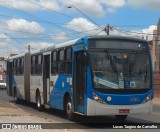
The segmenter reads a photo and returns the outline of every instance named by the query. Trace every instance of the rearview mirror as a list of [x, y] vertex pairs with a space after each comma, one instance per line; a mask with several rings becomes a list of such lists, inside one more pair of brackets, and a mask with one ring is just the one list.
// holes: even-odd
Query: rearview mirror
[[89, 62], [88, 52], [86, 51], [84, 51], [83, 57], [84, 65], [87, 66]]

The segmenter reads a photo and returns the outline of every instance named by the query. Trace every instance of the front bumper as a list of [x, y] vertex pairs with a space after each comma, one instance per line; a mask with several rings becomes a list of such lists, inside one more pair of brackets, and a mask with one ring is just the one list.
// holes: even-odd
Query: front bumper
[[110, 115], [125, 115], [127, 114], [125, 113], [119, 113], [119, 110], [122, 109], [128, 109], [131, 111], [126, 115], [132, 114], [144, 114], [151, 113], [152, 111], [152, 100], [148, 101], [147, 103], [135, 105], [113, 105], [103, 104], [95, 101], [88, 98], [87, 101], [87, 115], [90, 116], [95, 116]]

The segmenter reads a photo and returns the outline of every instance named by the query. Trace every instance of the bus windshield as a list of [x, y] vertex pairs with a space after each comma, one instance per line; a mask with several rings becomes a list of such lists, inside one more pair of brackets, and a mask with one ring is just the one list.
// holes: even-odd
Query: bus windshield
[[151, 72], [150, 61], [150, 57], [149, 53], [145, 50], [138, 50], [112, 49], [104, 49], [102, 50], [98, 50], [90, 51], [90, 60], [91, 64], [92, 80], [93, 88], [108, 89], [149, 89], [151, 84]]

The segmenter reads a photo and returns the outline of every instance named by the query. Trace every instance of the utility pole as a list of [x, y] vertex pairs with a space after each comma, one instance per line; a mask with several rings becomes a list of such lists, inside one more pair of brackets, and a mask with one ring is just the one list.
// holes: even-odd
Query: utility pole
[[104, 29], [104, 30], [107, 34], [108, 36], [110, 33], [110, 25], [108, 24]]
[[28, 45], [28, 50], [30, 53], [30, 45]]

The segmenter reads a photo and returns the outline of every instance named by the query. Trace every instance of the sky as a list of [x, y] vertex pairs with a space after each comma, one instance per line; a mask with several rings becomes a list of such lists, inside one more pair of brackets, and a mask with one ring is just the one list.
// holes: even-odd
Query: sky
[[[95, 35], [104, 35], [106, 34], [103, 29], [109, 24], [111, 28], [110, 31], [110, 35], [118, 35], [138, 37], [147, 36], [150, 41], [152, 38], [153, 30], [157, 30], [157, 24], [160, 17], [160, 0], [0, 0], [0, 56], [3, 56], [7, 54], [18, 54], [23, 53], [27, 51], [27, 46], [30, 45], [32, 50], [40, 49], [57, 44], [65, 42], [70, 40], [79, 38], [84, 36]], [[71, 8], [67, 8], [70, 6]]]

